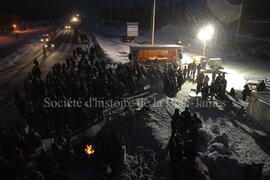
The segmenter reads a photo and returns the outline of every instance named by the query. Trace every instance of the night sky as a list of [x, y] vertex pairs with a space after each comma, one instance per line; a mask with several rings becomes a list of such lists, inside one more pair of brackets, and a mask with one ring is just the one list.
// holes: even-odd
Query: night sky
[[[93, 12], [97, 9], [100, 9], [105, 7], [120, 8], [127, 7], [133, 4], [138, 3], [146, 6], [150, 6], [152, 1], [150, 0], [11, 0], [9, 1], [5, 0], [5, 2], [1, 4], [0, 9], [0, 13], [13, 13], [35, 11], [44, 11], [57, 10], [69, 12], [78, 10], [89, 13]], [[256, 18], [266, 19], [270, 17], [270, 0], [244, 0], [245, 4], [246, 11], [248, 11], [247, 14], [256, 14]], [[204, 0], [186, 0], [186, 2], [193, 2], [192, 5], [194, 6], [198, 6], [199, 2], [206, 1]], [[168, 2], [177, 2], [177, 0], [157, 0], [157, 3]], [[229, 0], [231, 3], [236, 4], [242, 1], [240, 0]]]

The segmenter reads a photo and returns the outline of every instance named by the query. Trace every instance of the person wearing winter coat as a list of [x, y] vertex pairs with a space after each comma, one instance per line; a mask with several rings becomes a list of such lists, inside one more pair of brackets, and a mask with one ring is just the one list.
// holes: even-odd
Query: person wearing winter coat
[[177, 124], [180, 119], [179, 109], [175, 109], [175, 111], [172, 117], [171, 125], [172, 133], [173, 135], [175, 133], [177, 128]]
[[245, 84], [244, 89], [242, 92], [242, 100], [245, 101], [246, 101], [247, 96], [250, 96], [251, 92], [251, 91], [248, 85], [246, 85]]
[[261, 92], [264, 91], [266, 86], [264, 80], [262, 80], [262, 82], [258, 85], [257, 92]]

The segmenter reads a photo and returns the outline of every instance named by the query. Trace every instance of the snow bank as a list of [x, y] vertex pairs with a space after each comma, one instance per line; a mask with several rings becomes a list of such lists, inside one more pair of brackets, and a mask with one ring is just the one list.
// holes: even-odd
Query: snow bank
[[112, 59], [114, 63], [128, 63], [129, 61], [128, 57], [129, 53], [129, 44], [120, 43], [118, 39], [117, 38], [109, 39], [108, 38], [97, 35], [96, 34], [96, 38], [98, 43], [104, 51], [105, 54]]
[[[126, 163], [123, 167], [122, 173], [123, 179], [168, 179], [169, 173], [169, 162], [168, 155], [167, 144], [169, 140], [170, 132], [166, 132], [169, 130], [169, 124], [170, 119], [160, 119], [158, 115], [154, 112], [144, 113], [137, 111], [128, 111], [112, 116], [111, 120], [107, 123], [103, 129], [107, 132], [111, 129], [117, 129], [117, 132], [120, 134], [127, 149], [127, 154]], [[164, 129], [166, 133], [161, 133]]]

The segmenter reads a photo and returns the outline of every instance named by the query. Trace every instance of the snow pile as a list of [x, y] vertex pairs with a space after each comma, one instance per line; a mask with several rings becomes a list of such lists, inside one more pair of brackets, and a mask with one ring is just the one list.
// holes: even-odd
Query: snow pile
[[[219, 174], [220, 176], [219, 178], [215, 177], [214, 179], [219, 179], [222, 177], [233, 180], [239, 180], [240, 178], [234, 176], [238, 174], [240, 175], [244, 173], [244, 164], [253, 164], [264, 163], [263, 174], [264, 176], [268, 176], [270, 172], [270, 156], [263, 151], [262, 149], [251, 136], [238, 127], [234, 125], [228, 117], [224, 117], [226, 113], [223, 111], [215, 110], [209, 111], [209, 109], [198, 109], [195, 111], [199, 112], [200, 117], [203, 121], [203, 128], [200, 132], [201, 141], [200, 148], [200, 153], [206, 163], [209, 167], [212, 173], [216, 172], [216, 176]], [[227, 163], [233, 164], [227, 167]]]
[[112, 59], [116, 63], [128, 63], [129, 61], [128, 57], [129, 53], [129, 44], [120, 43], [118, 39], [120, 38], [108, 39], [108, 38], [97, 35], [96, 36], [97, 42], [99, 43], [101, 47], [104, 51], [105, 54]]
[[169, 131], [169, 124], [170, 119], [161, 119], [156, 113], [152, 111], [148, 113], [144, 113], [139, 111], [128, 111], [112, 116], [111, 120], [106, 124], [104, 128], [106, 131], [112, 129], [116, 129], [122, 138], [127, 150], [127, 157], [126, 163], [123, 168], [122, 173], [123, 179], [163, 179], [168, 179], [169, 173], [169, 162], [168, 155], [167, 144], [169, 140], [170, 132], [160, 133], [162, 130]]

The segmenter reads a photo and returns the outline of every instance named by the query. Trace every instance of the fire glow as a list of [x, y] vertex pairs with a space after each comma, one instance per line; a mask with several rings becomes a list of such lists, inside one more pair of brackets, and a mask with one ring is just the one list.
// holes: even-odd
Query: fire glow
[[86, 145], [85, 152], [89, 155], [91, 155], [95, 153], [95, 151], [92, 145]]

